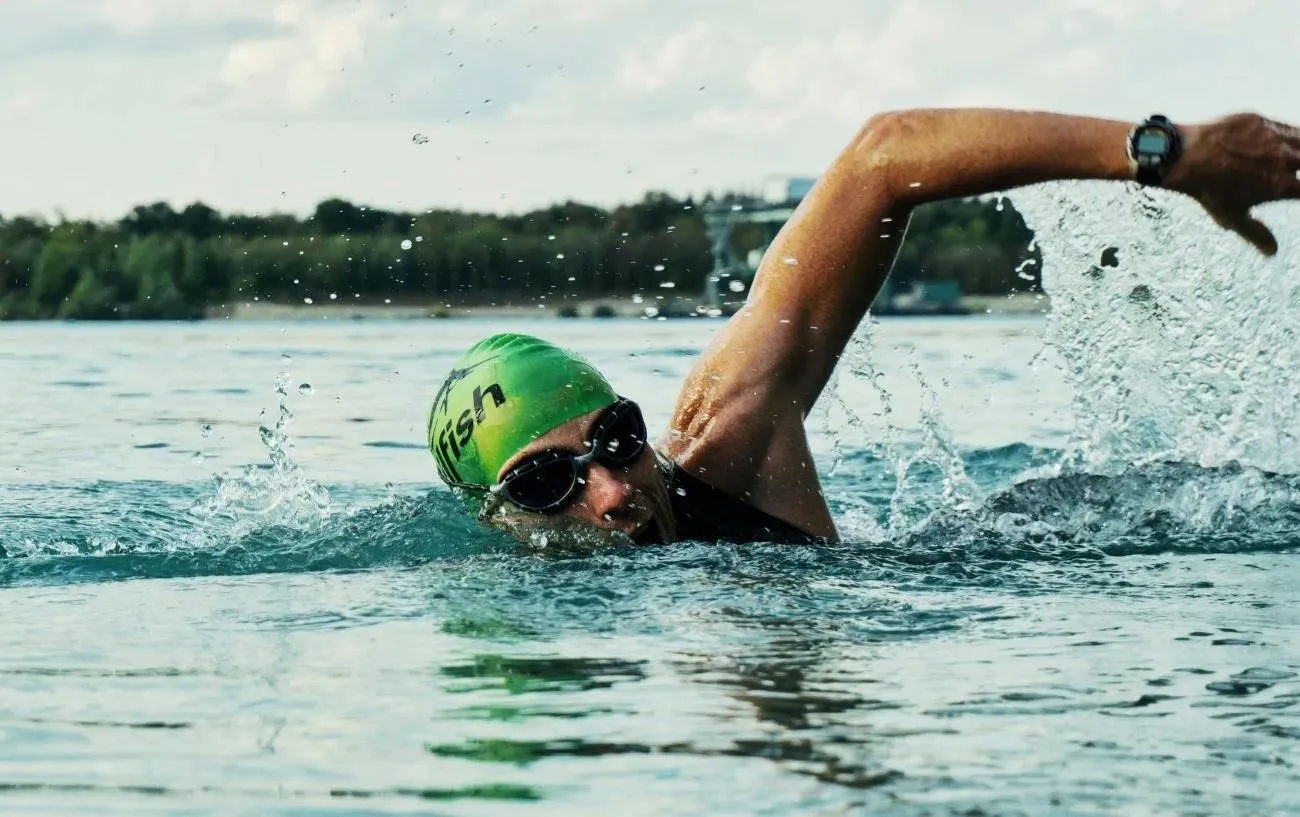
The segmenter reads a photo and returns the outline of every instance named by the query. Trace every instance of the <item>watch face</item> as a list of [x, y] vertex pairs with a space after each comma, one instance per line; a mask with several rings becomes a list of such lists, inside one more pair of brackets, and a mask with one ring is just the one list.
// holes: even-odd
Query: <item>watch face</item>
[[1140, 153], [1162, 155], [1168, 151], [1169, 143], [1169, 137], [1165, 132], [1157, 130], [1148, 130], [1138, 134], [1136, 142], [1136, 150]]

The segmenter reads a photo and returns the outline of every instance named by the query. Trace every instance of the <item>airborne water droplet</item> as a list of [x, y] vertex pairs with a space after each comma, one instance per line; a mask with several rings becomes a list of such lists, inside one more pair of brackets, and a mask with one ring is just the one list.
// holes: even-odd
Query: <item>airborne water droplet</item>
[[200, 433], [201, 437], [206, 438], [210, 437], [212, 432], [213, 428], [211, 424], [203, 424], [200, 429]]
[[408, 239], [404, 239], [400, 245], [402, 250], [410, 250], [413, 246], [412, 241]]
[[287, 363], [292, 362], [292, 358], [290, 354], [286, 353], [282, 353], [281, 358], [282, 362], [286, 362]]
[[742, 281], [733, 279], [729, 283], [729, 289], [733, 292], [739, 293], [744, 290], [744, 285]]
[[299, 394], [305, 395], [309, 395], [313, 393], [313, 389], [311, 385], [307, 383], [302, 383], [298, 388]]
[[411, 141], [417, 145], [423, 145], [429, 143], [429, 137], [423, 133], [417, 133], [412, 136]]

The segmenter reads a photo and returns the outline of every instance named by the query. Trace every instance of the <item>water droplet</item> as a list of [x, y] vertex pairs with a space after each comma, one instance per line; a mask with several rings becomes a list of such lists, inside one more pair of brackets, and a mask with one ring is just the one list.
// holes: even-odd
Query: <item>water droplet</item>
[[292, 358], [290, 354], [284, 352], [281, 356], [281, 361], [287, 363], [292, 362]]
[[663, 282], [660, 284], [661, 288], [675, 288], [675, 282], [667, 281], [669, 282]]
[[645, 317], [653, 317], [657, 316], [659, 311], [656, 307], [651, 306], [645, 308], [644, 313]]
[[203, 462], [205, 458], [204, 454], [199, 451], [195, 451], [189, 461], [193, 464], [199, 464]]
[[387, 482], [386, 484], [385, 482], [385, 490], [388, 491], [392, 491], [395, 485], [391, 482]]
[[303, 303], [310, 305], [313, 303], [313, 299], [309, 297], [307, 297], [303, 299]]
[[212, 432], [213, 428], [211, 424], [203, 424], [200, 429], [200, 433], [201, 437], [206, 438], [210, 437]]
[[404, 239], [400, 245], [402, 250], [410, 250], [413, 246], [412, 241], [408, 239]]
[[309, 395], [313, 393], [313, 389], [311, 385], [307, 383], [302, 383], [298, 388], [299, 394], [305, 395]]
[[639, 294], [634, 294], [631, 301], [635, 304], [639, 304], [643, 303], [643, 296]]
[[329, 296], [330, 300], [336, 300], [337, 298], [337, 293], [331, 293]]
[[913, 188], [917, 188], [921, 186], [921, 182], [917, 181], [916, 181], [909, 183], [909, 187]]
[[557, 259], [562, 260], [566, 257], [564, 253], [557, 253], [556, 256]]
[[687, 492], [685, 488], [679, 486], [675, 489], [676, 493], [680, 496], [686, 496]]
[[784, 264], [791, 266], [798, 266], [798, 259], [792, 256], [784, 258]]
[[733, 279], [728, 284], [730, 291], [738, 293], [744, 290], [744, 285], [742, 281]]
[[657, 272], [661, 272], [665, 270], [665, 266], [662, 264], [657, 264], [653, 266], [653, 270]]
[[423, 133], [415, 133], [411, 138], [412, 142], [417, 145], [423, 145], [429, 143], [429, 137]]

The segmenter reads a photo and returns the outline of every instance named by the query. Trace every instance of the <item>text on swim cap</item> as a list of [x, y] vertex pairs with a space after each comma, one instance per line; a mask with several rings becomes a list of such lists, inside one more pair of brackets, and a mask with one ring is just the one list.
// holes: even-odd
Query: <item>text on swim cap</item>
[[464, 410], [454, 423], [450, 418], [438, 433], [435, 453], [441, 465], [454, 480], [462, 481], [453, 464], [452, 457], [458, 462], [462, 457], [464, 449], [471, 440], [475, 430], [486, 418], [485, 397], [491, 396], [493, 408], [499, 408], [507, 401], [499, 382], [483, 387], [476, 387], [473, 394], [473, 408]]

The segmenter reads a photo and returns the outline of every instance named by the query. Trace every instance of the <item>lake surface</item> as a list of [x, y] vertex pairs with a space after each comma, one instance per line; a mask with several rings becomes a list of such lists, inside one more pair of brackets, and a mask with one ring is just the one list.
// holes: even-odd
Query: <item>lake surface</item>
[[844, 543], [831, 549], [699, 544], [558, 554], [528, 551], [466, 519], [438, 483], [422, 439], [426, 407], [451, 359], [480, 335], [505, 328], [539, 333], [586, 354], [662, 428], [679, 381], [720, 323], [713, 321], [402, 321], [0, 326], [5, 449], [0, 464], [0, 811], [16, 814], [1079, 814], [1285, 814], [1300, 808], [1300, 609], [1296, 605], [1300, 478], [1243, 461], [1197, 462], [1159, 447], [1104, 446], [1072, 379], [1079, 370], [1044, 318], [889, 319], [866, 328], [809, 425]]
[[583, 814], [602, 815], [1276, 815], [1300, 813], [1300, 569], [1300, 212], [1270, 209], [1283, 249], [1267, 262], [1215, 228], [1190, 203], [1120, 186], [1059, 185], [1017, 192], [1016, 205], [1038, 237], [1053, 311], [1045, 318], [888, 319], [864, 324], [808, 425], [843, 543], [830, 548], [706, 544], [594, 550], [524, 548], [470, 521], [437, 481], [423, 439], [426, 407], [454, 356], [481, 335], [505, 329], [537, 332], [588, 356], [662, 428], [682, 377], [720, 324], [709, 320], [340, 321], [324, 319], [188, 324], [0, 325], [0, 812], [50, 815]]

